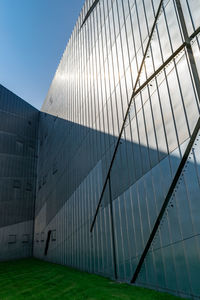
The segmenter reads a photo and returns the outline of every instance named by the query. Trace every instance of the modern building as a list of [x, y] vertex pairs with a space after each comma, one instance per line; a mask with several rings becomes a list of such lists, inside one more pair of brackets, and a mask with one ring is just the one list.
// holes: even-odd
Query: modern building
[[[28, 235], [33, 241], [33, 252], [25, 253], [46, 260], [74, 267], [86, 271], [147, 287], [165, 291], [181, 296], [196, 299], [200, 297], [199, 275], [200, 271], [200, 81], [200, 2], [195, 0], [87, 0], [83, 8], [59, 65], [42, 108], [42, 113], [37, 111], [12, 95], [20, 106], [27, 107], [16, 116], [23, 119], [23, 134], [20, 133], [20, 126], [13, 126], [17, 132], [13, 142], [16, 146], [5, 146], [1, 155], [5, 169], [10, 167], [8, 158], [10, 148], [13, 164], [9, 174], [3, 173], [0, 198], [6, 218], [8, 201], [10, 218], [1, 223], [3, 235], [1, 248], [7, 249], [7, 255], [27, 246], [23, 242], [23, 235]], [[8, 118], [18, 113], [18, 108], [12, 104], [10, 92], [5, 91], [10, 95], [1, 102], [9, 105], [1, 110], [9, 110]], [[13, 212], [11, 202], [19, 203], [16, 190], [21, 181], [21, 203], [17, 207], [12, 221]], [[7, 125], [1, 134], [11, 135], [13, 128]], [[19, 158], [23, 167], [22, 173], [17, 174]], [[34, 219], [34, 236], [30, 233]], [[26, 152], [30, 144], [33, 149], [31, 153]], [[29, 139], [29, 130], [33, 130], [30, 143]], [[0, 126], [5, 125], [1, 117]], [[25, 187], [30, 187], [32, 191], [27, 191]], [[7, 122], [12, 124], [12, 118]]]
[[0, 260], [7, 260], [15, 258], [21, 258], [32, 255], [33, 243], [34, 217], [35, 196], [37, 168], [37, 154], [38, 136], [39, 112], [30, 105], [2, 86], [0, 84]]

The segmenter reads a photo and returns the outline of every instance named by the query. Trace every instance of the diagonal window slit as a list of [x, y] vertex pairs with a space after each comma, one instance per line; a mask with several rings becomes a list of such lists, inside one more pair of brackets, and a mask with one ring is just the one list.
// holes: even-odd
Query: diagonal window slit
[[118, 149], [123, 132], [124, 128], [125, 128], [126, 122], [128, 118], [130, 109], [135, 96], [135, 94], [140, 77], [145, 61], [151, 42], [157, 23], [159, 17], [162, 10], [162, 8], [164, 0], [161, 0], [157, 11], [153, 25], [151, 30], [146, 48], [144, 54], [143, 59], [140, 66], [136, 80], [131, 98], [129, 103], [128, 106], [124, 119], [120, 132], [114, 151], [110, 165], [106, 178], [102, 191], [99, 202], [97, 206], [95, 214], [91, 225], [90, 232], [93, 230], [100, 207], [103, 197], [110, 175], [112, 168]]
[[131, 283], [135, 283], [148, 252], [151, 246], [153, 240], [158, 229], [168, 204], [171, 198], [175, 188], [181, 175], [188, 158], [191, 152], [191, 151], [200, 129], [200, 118], [199, 118], [196, 125], [188, 145], [180, 163], [167, 194], [159, 214], [157, 218], [152, 231], [150, 235], [140, 259], [133, 276], [131, 282]]
[[[99, 201], [93, 219], [90, 229], [90, 232], [92, 232], [95, 224], [98, 213], [108, 181], [112, 168], [115, 158], [125, 126], [128, 118], [130, 109], [131, 109], [132, 103], [135, 97], [146, 85], [150, 83], [152, 79], [159, 74], [180, 52], [186, 47], [187, 47], [187, 43], [185, 41], [163, 64], [138, 88], [137, 89], [137, 85], [139, 80], [140, 74], [141, 73], [148, 50], [154, 30], [160, 13], [160, 11], [162, 7], [162, 3], [161, 3], [155, 19], [149, 39], [149, 41], [146, 48], [143, 60], [141, 64], [137, 79], [134, 88], [127, 110], [122, 126], [117, 142], [115, 148], [110, 165], [105, 181]], [[190, 43], [200, 32], [200, 26], [189, 38]], [[196, 87], [198, 91], [199, 89], [198, 85], [197, 84]]]
[[[200, 28], [197, 28], [195, 32], [191, 36], [187, 36], [187, 38], [183, 43], [149, 78], [138, 88], [137, 87], [139, 80], [144, 64], [151, 42], [153, 34], [157, 24], [158, 19], [162, 10], [164, 0], [161, 0], [155, 18], [144, 54], [144, 56], [140, 66], [138, 74], [134, 87], [133, 91], [125, 116], [118, 139], [113, 153], [112, 158], [99, 200], [93, 219], [90, 229], [90, 232], [92, 232], [94, 227], [104, 194], [106, 187], [109, 182], [111, 170], [117, 153], [120, 142], [129, 114], [130, 109], [136, 95], [156, 76], [184, 49], [187, 49], [188, 52], [191, 52], [191, 43], [194, 38], [199, 34]], [[190, 153], [192, 146], [200, 128], [200, 118], [199, 118], [188, 145], [184, 155], [178, 169], [176, 174], [173, 180], [160, 212], [145, 248], [143, 252], [131, 281], [131, 283], [135, 283], [136, 280], [147, 253], [151, 245], [153, 239], [161, 220], [164, 213], [167, 205], [170, 199], [170, 197], [179, 178], [186, 161]], [[191, 61], [192, 69], [194, 74], [195, 74], [194, 78], [195, 84], [199, 99], [200, 99], [199, 79], [195, 65], [192, 60]], [[181, 0], [176, 0], [177, 3]], [[189, 55], [190, 59], [191, 59], [191, 55]]]
[[49, 246], [51, 234], [52, 232], [50, 229], [48, 232], [45, 248], [44, 255], [46, 256], [47, 255]]
[[[173, 179], [170, 187], [161, 209], [155, 223], [145, 247], [139, 261], [131, 281], [131, 283], [135, 283], [148, 252], [158, 229], [161, 221], [163, 217], [168, 204], [171, 198], [175, 188], [181, 175], [188, 158], [191, 152], [199, 131], [200, 129], [200, 117], [199, 117], [187, 147], [178, 168], [176, 173]], [[193, 54], [191, 45], [191, 41], [199, 32], [199, 27], [189, 38], [188, 34], [180, 0], [175, 0], [179, 17], [184, 38], [185, 42], [184, 41], [190, 62], [190, 65], [193, 73], [193, 77], [195, 85], [199, 100], [200, 102], [200, 81]]]
[[88, 11], [85, 17], [81, 26], [82, 29], [83, 26], [86, 22], [89, 17], [99, 2], [99, 0], [95, 0], [94, 2]]

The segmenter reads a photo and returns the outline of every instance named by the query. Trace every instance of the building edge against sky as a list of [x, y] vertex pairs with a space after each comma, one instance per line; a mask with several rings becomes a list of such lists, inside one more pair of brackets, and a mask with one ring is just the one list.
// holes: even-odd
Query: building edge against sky
[[[198, 275], [200, 271], [200, 208], [199, 195], [200, 173], [199, 107], [200, 93], [199, 74], [200, 70], [199, 21], [200, 5], [199, 1], [175, 0], [137, 0], [98, 0], [86, 2], [62, 58], [41, 111], [33, 114], [39, 116], [39, 124], [35, 125], [38, 131], [34, 137], [38, 142], [33, 255], [42, 259], [63, 264], [123, 281], [161, 290], [185, 297], [199, 298], [200, 294]], [[1, 243], [7, 246], [16, 247], [14, 243], [9, 243], [10, 236], [5, 231], [4, 238]], [[45, 253], [47, 237], [51, 238]], [[23, 147], [16, 141], [16, 147]], [[23, 191], [23, 200], [27, 197]], [[13, 168], [17, 168], [16, 161]]]

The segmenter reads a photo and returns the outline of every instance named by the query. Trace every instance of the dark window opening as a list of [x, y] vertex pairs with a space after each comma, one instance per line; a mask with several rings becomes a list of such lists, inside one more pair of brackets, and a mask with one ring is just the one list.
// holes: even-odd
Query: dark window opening
[[52, 230], [51, 235], [51, 241], [56, 241], [56, 230]]
[[37, 233], [36, 236], [36, 241], [38, 244], [39, 240], [39, 233]]
[[9, 235], [8, 238], [8, 244], [15, 244], [16, 242], [16, 235]]
[[26, 185], [26, 191], [32, 191], [32, 184], [28, 182]]
[[30, 238], [29, 240], [29, 234], [23, 234], [22, 243], [29, 243]]
[[83, 26], [86, 22], [89, 17], [99, 2], [99, 0], [95, 0], [94, 2], [88, 11], [85, 17], [81, 26], [82, 29]]
[[20, 180], [14, 180], [13, 183], [13, 188], [16, 189], [20, 189], [21, 188], [21, 184]]
[[51, 234], [52, 232], [53, 231], [49, 230], [47, 236], [47, 238], [45, 248], [44, 255], [46, 256], [47, 255], [49, 246]]
[[45, 238], [44, 232], [41, 232], [41, 242], [44, 242], [44, 238]]

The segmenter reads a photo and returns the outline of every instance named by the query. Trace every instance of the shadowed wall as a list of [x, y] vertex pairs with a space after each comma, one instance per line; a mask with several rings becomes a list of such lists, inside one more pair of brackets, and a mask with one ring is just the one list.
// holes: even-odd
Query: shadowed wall
[[38, 124], [39, 112], [34, 108], [23, 100], [2, 86], [0, 86], [0, 260], [5, 260], [29, 256], [32, 256], [32, 246], [33, 230], [34, 214], [37, 158], [37, 144]]
[[[135, 0], [92, 1], [86, 0], [83, 8], [59, 65], [42, 108], [39, 137], [41, 145], [39, 150], [35, 229], [34, 255], [40, 258], [130, 282], [139, 262], [183, 155], [199, 118], [199, 53], [199, 17], [200, 5], [198, 1], [176, 0], [163, 1]], [[137, 277], [136, 284], [163, 290], [182, 296], [198, 298], [200, 294], [199, 284], [197, 280], [200, 269], [200, 246], [199, 242], [200, 226], [199, 218], [200, 206], [198, 199], [199, 191], [199, 135], [197, 135], [191, 151], [158, 227], [154, 238]], [[110, 175], [110, 187], [108, 183], [92, 233], [90, 228], [97, 206], [127, 109], [131, 99], [133, 99]], [[47, 256], [43, 254], [48, 230], [53, 230]]]

